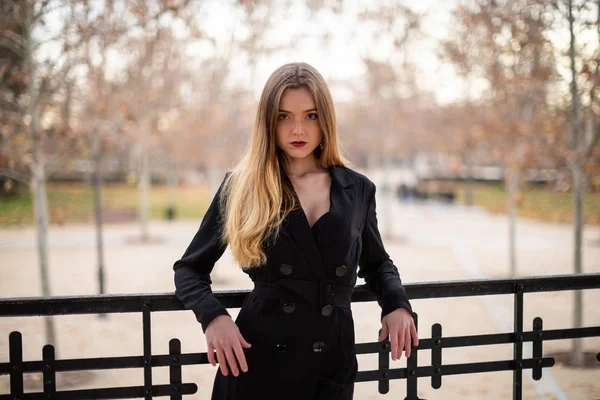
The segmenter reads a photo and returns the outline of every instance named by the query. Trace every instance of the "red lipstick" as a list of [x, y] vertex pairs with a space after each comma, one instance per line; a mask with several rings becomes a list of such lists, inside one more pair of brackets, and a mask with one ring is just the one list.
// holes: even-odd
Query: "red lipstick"
[[305, 143], [307, 142], [302, 141], [295, 141], [290, 143], [295, 147], [302, 147], [307, 144]]

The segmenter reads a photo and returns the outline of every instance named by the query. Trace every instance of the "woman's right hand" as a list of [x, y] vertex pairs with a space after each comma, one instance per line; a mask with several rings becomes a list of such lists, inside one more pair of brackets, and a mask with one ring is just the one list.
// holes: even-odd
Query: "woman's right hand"
[[207, 353], [208, 359], [211, 365], [216, 366], [216, 362], [214, 352], [216, 351], [218, 361], [221, 371], [224, 376], [228, 375], [228, 364], [233, 374], [236, 378], [239, 374], [238, 363], [243, 372], [247, 372], [248, 368], [243, 349], [252, 347], [243, 337], [240, 332], [238, 327], [229, 315], [221, 315], [210, 322], [205, 332], [208, 350]]

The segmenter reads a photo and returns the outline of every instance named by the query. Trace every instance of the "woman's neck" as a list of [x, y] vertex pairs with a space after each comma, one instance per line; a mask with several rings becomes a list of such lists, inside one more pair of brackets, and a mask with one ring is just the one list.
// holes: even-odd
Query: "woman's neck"
[[309, 173], [322, 172], [323, 168], [319, 164], [315, 156], [311, 154], [311, 155], [301, 159], [296, 159], [288, 158], [286, 166], [286, 172], [289, 176], [300, 177], [305, 175]]

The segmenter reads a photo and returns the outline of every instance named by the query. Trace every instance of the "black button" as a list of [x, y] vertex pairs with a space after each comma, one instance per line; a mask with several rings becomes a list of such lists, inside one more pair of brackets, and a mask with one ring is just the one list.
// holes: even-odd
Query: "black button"
[[290, 313], [294, 312], [296, 307], [294, 303], [285, 303], [283, 306], [283, 308], [284, 312], [289, 313]]
[[293, 268], [292, 267], [290, 264], [282, 264], [280, 267], [280, 272], [284, 275], [291, 275], [292, 273]]
[[313, 352], [316, 353], [321, 353], [323, 352], [325, 347], [325, 343], [321, 341], [316, 341], [318, 342], [313, 343]]
[[332, 313], [333, 308], [330, 304], [323, 306], [321, 310], [321, 314], [326, 317], [331, 315]]
[[340, 265], [342, 266], [337, 267], [335, 271], [335, 273], [338, 277], [342, 277], [347, 274], [348, 268], [344, 265]]
[[276, 347], [276, 352], [280, 352], [278, 353], [284, 352], [287, 348], [288, 347], [284, 344], [277, 344]]

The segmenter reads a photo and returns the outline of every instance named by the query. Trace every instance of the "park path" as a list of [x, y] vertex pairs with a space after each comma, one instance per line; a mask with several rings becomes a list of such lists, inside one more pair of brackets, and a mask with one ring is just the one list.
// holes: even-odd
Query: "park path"
[[[382, 197], [378, 201], [378, 211], [387, 249], [399, 269], [404, 283], [506, 276], [508, 271], [507, 222], [505, 217], [491, 215], [481, 210], [440, 204], [409, 204]], [[149, 245], [133, 241], [138, 231], [136, 224], [112, 224], [105, 228], [107, 293], [173, 292], [172, 263], [182, 255], [200, 221], [156, 222], [151, 223], [151, 232], [157, 240]], [[141, 315], [125, 314], [99, 319], [95, 316], [57, 316], [59, 358], [131, 355], [140, 355], [142, 351]], [[433, 323], [442, 323], [444, 335], [454, 335], [505, 332], [512, 328], [512, 296], [493, 296], [486, 298], [463, 298], [413, 301], [413, 307], [419, 315], [420, 337], [429, 337]], [[53, 295], [93, 294], [96, 290], [94, 231], [92, 225], [70, 225], [50, 228], [50, 270]], [[519, 276], [564, 274], [571, 272], [572, 234], [570, 225], [552, 224], [520, 219], [517, 232]], [[0, 282], [0, 297], [39, 296], [40, 288], [33, 228], [11, 228], [0, 230], [0, 263], [4, 277]], [[579, 370], [556, 365], [536, 385], [524, 375], [524, 399], [558, 399], [585, 400], [600, 399], [600, 370]], [[428, 399], [511, 399], [512, 372], [443, 377], [442, 389], [433, 390], [428, 379], [419, 379], [419, 396]], [[206, 351], [201, 329], [191, 312], [153, 313], [153, 354], [167, 354], [169, 338], [181, 338], [183, 352]], [[530, 329], [533, 317], [543, 317], [545, 329], [571, 327], [572, 293], [557, 293], [525, 295], [525, 328]], [[15, 329], [23, 332], [24, 360], [39, 359], [44, 342], [41, 318], [0, 319], [0, 361], [8, 361], [8, 334]], [[141, 384], [144, 378], [142, 369], [57, 375], [58, 388], [71, 388], [74, 383], [83, 388]], [[455, 363], [512, 359], [512, 345], [499, 345], [482, 348], [444, 349], [443, 363]], [[357, 342], [375, 341], [379, 327], [379, 312], [377, 304], [353, 304]], [[227, 251], [214, 270], [214, 290], [251, 288], [251, 281], [234, 265]], [[196, 382], [200, 388], [198, 394], [189, 398], [209, 399], [215, 369], [210, 366], [193, 366], [184, 368], [184, 382]], [[584, 264], [585, 272], [600, 272], [599, 227], [590, 227], [585, 231]], [[360, 383], [356, 385], [356, 399], [400, 399], [405, 397], [405, 381], [391, 381], [388, 395], [377, 394], [377, 383]], [[585, 326], [600, 325], [600, 290], [584, 291]], [[377, 368], [376, 355], [361, 355], [358, 362], [361, 370]], [[567, 341], [544, 343], [545, 352], [568, 349], [571, 344]], [[600, 338], [584, 339], [585, 350], [600, 352]], [[167, 368], [154, 371], [154, 383], [167, 383]], [[39, 376], [28, 380], [29, 390], [42, 390]], [[419, 365], [428, 365], [430, 352], [424, 351], [419, 354]], [[7, 393], [8, 377], [0, 377], [0, 393]], [[391, 363], [392, 367], [405, 367], [403, 360]]]

